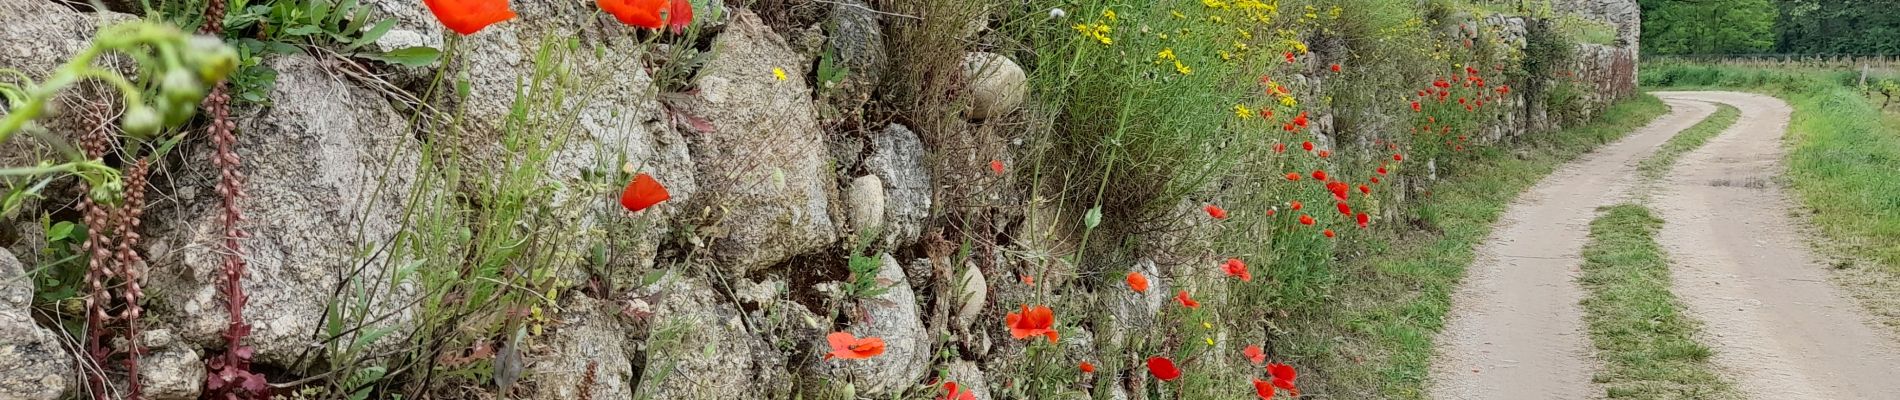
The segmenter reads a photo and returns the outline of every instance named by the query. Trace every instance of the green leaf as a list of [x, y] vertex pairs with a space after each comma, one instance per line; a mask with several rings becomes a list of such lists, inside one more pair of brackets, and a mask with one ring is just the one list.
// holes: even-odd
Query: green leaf
[[362, 37], [347, 45], [347, 49], [355, 49], [375, 42], [385, 35], [394, 27], [396, 21], [392, 19], [385, 19], [378, 22], [367, 31], [364, 32]]
[[75, 225], [68, 221], [62, 221], [52, 226], [47, 232], [46, 236], [49, 242], [56, 242], [71, 238]]
[[309, 36], [321, 33], [323, 33], [319, 27], [312, 25], [301, 25], [292, 27], [283, 31], [283, 34], [291, 36]]
[[[336, 27], [342, 22], [344, 17], [353, 15], [359, 7], [357, 0], [343, 0], [329, 15], [325, 16], [322, 25], [325, 27]], [[343, 30], [343, 32], [354, 32], [351, 30]]]
[[366, 58], [409, 67], [424, 67], [435, 63], [440, 56], [439, 50], [427, 47], [410, 47], [383, 53], [367, 53], [359, 55]]
[[1084, 219], [1086, 229], [1093, 229], [1100, 224], [1102, 217], [1101, 207], [1099, 205], [1088, 210]]

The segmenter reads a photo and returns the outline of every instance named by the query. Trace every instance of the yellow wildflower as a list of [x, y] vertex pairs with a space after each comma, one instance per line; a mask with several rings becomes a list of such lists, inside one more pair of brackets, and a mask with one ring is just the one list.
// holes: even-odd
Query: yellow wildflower
[[1204, 6], [1209, 8], [1220, 9], [1226, 9], [1230, 6], [1226, 2], [1219, 0], [1201, 0]]
[[786, 72], [781, 68], [776, 67], [772, 69], [772, 73], [776, 79], [780, 81], [784, 81], [788, 79]]
[[1117, 16], [1115, 12], [1111, 9], [1105, 9], [1102, 14], [1104, 18], [1111, 22], [1117, 21]]
[[1228, 60], [1232, 60], [1233, 56], [1230, 52], [1223, 50], [1218, 52], [1219, 57], [1224, 61]]
[[1234, 111], [1236, 116], [1242, 119], [1247, 119], [1252, 117], [1253, 113], [1245, 106], [1237, 103], [1234, 107]]
[[1157, 54], [1157, 58], [1161, 60], [1175, 60], [1176, 56], [1172, 49], [1173, 48], [1165, 48]]
[[1286, 107], [1294, 107], [1297, 105], [1297, 101], [1294, 97], [1290, 96], [1282, 96], [1280, 99], [1280, 103]]
[[1174, 61], [1174, 65], [1177, 72], [1183, 75], [1191, 75], [1193, 71], [1190, 67], [1187, 66], [1177, 59]]
[[1210, 322], [1203, 322], [1203, 327], [1207, 329], [1211, 329], [1213, 328]]
[[1171, 10], [1170, 13], [1174, 18], [1181, 19], [1185, 19], [1186, 17], [1184, 14], [1177, 10]]
[[1214, 342], [1212, 338], [1204, 338], [1207, 345], [1211, 345], [1210, 346], [1214, 345]]

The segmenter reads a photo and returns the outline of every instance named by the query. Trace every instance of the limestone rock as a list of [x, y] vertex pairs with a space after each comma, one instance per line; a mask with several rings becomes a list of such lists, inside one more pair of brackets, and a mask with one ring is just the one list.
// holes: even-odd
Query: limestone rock
[[[565, 400], [581, 398], [606, 399], [634, 399], [634, 388], [630, 386], [633, 371], [625, 344], [629, 342], [624, 327], [613, 317], [617, 310], [611, 303], [604, 303], [585, 296], [573, 296], [573, 301], [563, 307], [567, 312], [560, 313], [561, 324], [545, 337], [546, 353], [533, 356], [526, 377], [535, 384], [536, 391], [530, 398], [544, 400]], [[582, 385], [589, 375], [592, 375], [592, 385]]]
[[903, 246], [913, 243], [920, 237], [932, 206], [932, 183], [926, 149], [916, 134], [902, 125], [892, 124], [872, 137], [871, 154], [864, 161], [865, 169], [880, 178], [885, 186], [886, 203], [886, 223], [884, 231], [884, 244], [892, 247]]
[[1112, 291], [1115, 303], [1110, 308], [1112, 318], [1105, 333], [1112, 347], [1119, 348], [1126, 345], [1130, 335], [1144, 335], [1145, 331], [1154, 325], [1161, 308], [1173, 295], [1168, 282], [1162, 276], [1156, 263], [1151, 260], [1140, 260], [1133, 269], [1145, 275], [1150, 283], [1148, 290], [1138, 293], [1131, 290]]
[[833, 4], [830, 14], [829, 45], [835, 53], [837, 66], [847, 71], [843, 83], [849, 87], [847, 93], [864, 93], [877, 84], [883, 75], [888, 59], [879, 20], [881, 16], [861, 0], [845, 0]]
[[[246, 195], [244, 229], [252, 236], [242, 241], [248, 262], [245, 315], [254, 327], [250, 337], [261, 363], [287, 362], [305, 350], [345, 272], [361, 267], [363, 282], [386, 282], [399, 263], [381, 258], [364, 259], [358, 254], [397, 235], [418, 165], [419, 147], [404, 118], [376, 93], [333, 78], [315, 58], [288, 55], [271, 62], [280, 75], [271, 96], [275, 103], [267, 113], [240, 119], [235, 152], [241, 156]], [[150, 249], [170, 249], [150, 255], [153, 273], [149, 283], [154, 318], [176, 324], [184, 340], [202, 345], [218, 342], [227, 324], [223, 299], [216, 291], [222, 280], [219, 217], [215, 188], [217, 171], [209, 159], [214, 152], [208, 144], [182, 149], [188, 160], [174, 182], [180, 197], [198, 199], [152, 210], [146, 219]], [[398, 307], [414, 296], [413, 288], [380, 286], [366, 289], [378, 299], [370, 312], [404, 314]], [[403, 324], [408, 318], [399, 316], [384, 323]], [[393, 335], [383, 338], [384, 344], [404, 340]]]
[[767, 382], [753, 375], [783, 368], [765, 361], [772, 358], [759, 349], [769, 348], [748, 334], [739, 310], [715, 298], [713, 289], [698, 278], [673, 275], [635, 291], [636, 297], [651, 297], [657, 299], [652, 308], [650, 331], [647, 338], [640, 393], [651, 393], [653, 399], [730, 399], [753, 398]]
[[[791, 257], [823, 248], [837, 240], [832, 205], [838, 195], [834, 176], [825, 157], [826, 148], [802, 68], [809, 63], [799, 59], [783, 40], [748, 11], [739, 11], [723, 34], [714, 40], [711, 56], [699, 74], [697, 95], [682, 101], [683, 113], [706, 120], [713, 130], [692, 136], [691, 149], [697, 165], [702, 201], [723, 214], [715, 216], [726, 234], [711, 245], [726, 271], [739, 274], [762, 269]], [[783, 81], [774, 76], [774, 67], [787, 71]]]
[[164, 329], [157, 329], [143, 332], [145, 345], [151, 351], [140, 360], [140, 374], [143, 393], [149, 400], [191, 400], [199, 398], [206, 380], [206, 371], [204, 362], [199, 353], [188, 345], [179, 341], [171, 331]]
[[1006, 115], [1014, 111], [1027, 96], [1026, 73], [1017, 63], [1000, 54], [981, 52], [966, 53], [963, 64], [965, 78], [969, 84], [971, 108], [966, 116], [974, 120], [981, 120]]
[[55, 333], [38, 327], [28, 311], [32, 295], [31, 280], [24, 277], [24, 267], [6, 250], [0, 248], [0, 372], [0, 398], [28, 400], [50, 400], [62, 398], [77, 382], [73, 378], [72, 356], [66, 353]]
[[885, 221], [886, 207], [885, 184], [877, 175], [866, 175], [854, 179], [847, 189], [846, 202], [853, 242], [861, 235], [872, 235], [882, 231], [888, 225]]
[[[885, 353], [878, 357], [846, 363], [830, 363], [826, 373], [838, 379], [850, 376], [860, 395], [880, 396], [900, 393], [921, 381], [928, 368], [930, 357], [930, 340], [923, 325], [916, 297], [906, 278], [902, 267], [890, 254], [882, 254], [882, 265], [877, 274], [876, 281], [887, 289], [883, 294], [859, 302], [865, 318], [852, 324], [850, 331], [860, 337], [882, 337], [886, 344]], [[830, 349], [820, 340], [816, 345], [826, 353]]]
[[978, 400], [988, 400], [992, 399], [985, 373], [973, 362], [965, 360], [959, 360], [950, 363], [946, 369], [945, 373], [947, 381], [956, 382], [960, 390], [970, 392]]
[[987, 304], [987, 294], [989, 290], [986, 278], [979, 269], [972, 265], [965, 268], [957, 286], [961, 288], [955, 297], [960, 303], [957, 309], [955, 322], [960, 330], [966, 330], [979, 319], [983, 309]]

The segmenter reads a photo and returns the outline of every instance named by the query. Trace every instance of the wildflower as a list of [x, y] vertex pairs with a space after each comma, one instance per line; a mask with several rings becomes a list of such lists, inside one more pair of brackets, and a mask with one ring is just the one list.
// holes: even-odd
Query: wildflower
[[1204, 339], [1205, 343], [1209, 346], [1211, 346], [1215, 345], [1215, 344], [1214, 340], [1210, 337], [1205, 337]]
[[1274, 112], [1270, 109], [1266, 108], [1262, 108], [1259, 113], [1262, 118], [1266, 119], [1270, 119], [1274, 117]]
[[1376, 184], [1380, 183], [1380, 178], [1375, 176], [1370, 178], [1372, 183]]
[[1022, 275], [1019, 280], [1025, 285], [1030, 286], [1034, 286], [1034, 279], [1033, 275]]
[[1093, 373], [1096, 371], [1096, 367], [1091, 363], [1086, 361], [1082, 361], [1079, 365], [1080, 370], [1085, 373]]
[[1275, 143], [1273, 147], [1275, 153], [1283, 153], [1286, 147], [1285, 143]]
[[1323, 181], [1327, 180], [1327, 174], [1322, 170], [1316, 170], [1309, 175], [1313, 177], [1313, 179]]
[[1333, 230], [1329, 229], [1324, 229], [1322, 233], [1324, 234], [1322, 235], [1328, 238], [1332, 238], [1335, 237], [1335, 233]]
[[1422, 107], [1420, 103], [1416, 101], [1410, 103], [1411, 109], [1415, 112], [1422, 112]]
[[1302, 143], [1302, 147], [1305, 151], [1309, 151], [1309, 152], [1314, 150], [1315, 146], [1312, 142], [1308, 141]]
[[1296, 200], [1289, 203], [1290, 209], [1297, 211], [1303, 209], [1303, 204]]
[[1328, 150], [1320, 150], [1317, 152], [1317, 156], [1321, 158], [1329, 158], [1332, 153]]
[[1282, 105], [1286, 107], [1293, 107], [1297, 106], [1298, 102], [1294, 97], [1290, 96], [1286, 96], [1282, 95], [1279, 100]]
[[1304, 225], [1315, 225], [1315, 220], [1310, 215], [1302, 214], [1299, 219], [1299, 222]]
[[1302, 112], [1293, 119], [1294, 124], [1302, 128], [1308, 127], [1308, 122], [1309, 120], [1306, 112]]
[[1335, 204], [1338, 211], [1342, 214], [1350, 216], [1352, 213], [1351, 208], [1348, 203], [1342, 202]]
[[1039, 305], [1033, 308], [1022, 304], [1022, 311], [1009, 313], [1006, 317], [1006, 324], [1010, 329], [1012, 336], [1017, 339], [1025, 339], [1040, 335], [1046, 336], [1050, 343], [1058, 342], [1059, 334], [1055, 329], [1052, 309], [1046, 306]]
[[511, 10], [506, 0], [424, 0], [425, 5], [444, 26], [464, 36], [471, 35], [493, 24], [514, 18], [516, 14]]
[[1273, 399], [1276, 393], [1276, 389], [1272, 386], [1270, 382], [1257, 379], [1254, 379], [1252, 382], [1258, 397], [1263, 400], [1269, 400]]
[[1117, 15], [1113, 9], [1105, 9], [1102, 14], [1104, 18], [1111, 22], [1117, 21]]
[[1336, 73], [1340, 72], [1342, 68], [1339, 64], [1333, 64], [1329, 67], [1331, 71]]
[[1234, 107], [1236, 116], [1242, 119], [1246, 119], [1251, 117], [1253, 115], [1252, 111], [1243, 105], [1237, 104]]
[[595, 0], [601, 10], [612, 15], [620, 22], [626, 25], [648, 29], [661, 29], [665, 24], [666, 20], [662, 13], [671, 7], [669, 0]]
[[1290, 132], [1295, 130], [1295, 126], [1291, 123], [1288, 123], [1284, 125], [1283, 130]]
[[1369, 186], [1362, 184], [1358, 186], [1359, 191], [1363, 194], [1370, 194], [1370, 190]]
[[990, 168], [995, 174], [1000, 175], [1005, 172], [1005, 167], [1003, 163], [999, 160], [995, 160], [993, 159], [990, 163]]
[[1384, 175], [1388, 173], [1388, 172], [1385, 166], [1379, 166], [1381, 167], [1377, 167], [1376, 172], [1377, 173], [1381, 175]]
[[866, 359], [882, 354], [886, 346], [882, 338], [872, 337], [859, 338], [847, 332], [835, 332], [827, 335], [827, 341], [833, 351], [824, 357], [825, 361], [835, 358], [844, 359]]
[[1176, 298], [1177, 302], [1186, 307], [1191, 308], [1198, 308], [1201, 304], [1190, 297], [1189, 292], [1185, 290], [1178, 291]]
[[1286, 179], [1290, 181], [1298, 181], [1301, 179], [1301, 175], [1296, 172], [1290, 172], [1286, 174]]
[[787, 73], [781, 68], [775, 67], [772, 72], [776, 80], [783, 81], [788, 79]]
[[1156, 356], [1147, 360], [1148, 369], [1150, 374], [1163, 381], [1171, 381], [1181, 376], [1181, 372], [1171, 360], [1167, 358]]
[[1204, 206], [1204, 211], [1211, 217], [1218, 220], [1223, 220], [1228, 217], [1227, 212], [1219, 206], [1212, 204]]
[[1295, 383], [1296, 375], [1295, 369], [1289, 365], [1276, 363], [1270, 363], [1266, 368], [1271, 377], [1271, 382], [1272, 386], [1289, 391], [1292, 396], [1299, 396], [1300, 392]]
[[1364, 212], [1357, 214], [1356, 219], [1357, 224], [1362, 228], [1366, 228], [1369, 224], [1369, 215]]
[[1173, 61], [1176, 72], [1182, 75], [1190, 75], [1193, 73], [1193, 69], [1184, 64], [1178, 59]]
[[1130, 289], [1138, 293], [1143, 293], [1149, 288], [1149, 281], [1140, 272], [1134, 271], [1130, 271], [1127, 275], [1125, 279]]
[[1326, 189], [1334, 195], [1335, 199], [1342, 202], [1348, 200], [1350, 189], [1349, 185], [1342, 182], [1334, 181], [1326, 183]]
[[1292, 52], [1289, 52], [1285, 53], [1285, 59], [1287, 63], [1294, 63], [1295, 61], [1295, 54]]
[[1171, 48], [1165, 48], [1157, 53], [1157, 63], [1168, 60], [1173, 60], [1177, 59], [1176, 55]]
[[1252, 277], [1245, 263], [1236, 258], [1230, 258], [1221, 266], [1226, 274], [1237, 278], [1244, 282], [1250, 282]]
[[1403, 161], [1403, 157], [1402, 154], [1394, 154], [1393, 156], [1393, 160], [1396, 161]]
[[938, 399], [939, 400], [976, 400], [973, 391], [962, 391], [955, 382], [946, 381], [943, 386], [946, 392], [945, 396]]
[[1051, 19], [1061, 19], [1066, 18], [1066, 13], [1063, 9], [1057, 8], [1053, 8], [1049, 11], [1049, 15]]
[[674, 35], [679, 35], [684, 33], [685, 28], [689, 26], [693, 18], [692, 3], [687, 0], [670, 0], [670, 6], [668, 9], [666, 19], [666, 25]]
[[1264, 354], [1261, 348], [1257, 345], [1249, 345], [1243, 350], [1243, 354], [1251, 363], [1258, 364], [1264, 362]]
[[646, 173], [639, 173], [628, 185], [624, 190], [620, 199], [620, 204], [630, 211], [640, 211], [670, 199], [670, 195], [663, 185]]

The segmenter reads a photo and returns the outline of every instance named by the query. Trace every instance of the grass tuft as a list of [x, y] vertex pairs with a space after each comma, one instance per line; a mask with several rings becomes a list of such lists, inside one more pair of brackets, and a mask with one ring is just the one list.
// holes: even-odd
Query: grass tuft
[[1739, 118], [1739, 109], [1726, 104], [1716, 104], [1720, 108], [1708, 118], [1673, 137], [1652, 155], [1639, 163], [1638, 170], [1643, 178], [1651, 180], [1659, 178], [1668, 172], [1678, 159], [1683, 155], [1700, 147], [1735, 123]]
[[1676, 298], [1670, 291], [1669, 264], [1655, 237], [1663, 221], [1642, 205], [1624, 204], [1605, 208], [1604, 214], [1592, 222], [1590, 240], [1584, 247], [1581, 283], [1590, 293], [1583, 302], [1589, 331], [1603, 365], [1593, 377], [1610, 398], [1650, 399], [1679, 398], [1716, 399], [1737, 398], [1730, 384], [1720, 378], [1708, 361], [1714, 351], [1694, 340], [1700, 325], [1683, 314]]

